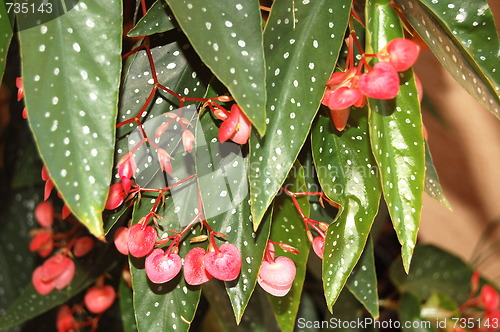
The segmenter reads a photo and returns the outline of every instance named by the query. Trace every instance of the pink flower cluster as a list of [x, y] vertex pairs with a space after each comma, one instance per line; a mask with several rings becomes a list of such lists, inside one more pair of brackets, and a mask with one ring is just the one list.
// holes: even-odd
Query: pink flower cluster
[[[333, 121], [339, 131], [344, 129], [348, 118], [351, 106], [360, 107], [364, 106], [367, 97], [386, 100], [395, 98], [398, 94], [400, 85], [398, 72], [407, 71], [415, 62], [419, 53], [419, 46], [415, 43], [407, 39], [399, 38], [390, 41], [382, 50], [375, 55], [379, 61], [371, 68], [363, 59], [359, 66], [354, 67], [353, 63], [350, 63], [350, 68], [343, 72], [337, 72], [333, 74], [326, 84], [328, 87], [323, 98], [322, 103], [330, 109]], [[363, 63], [368, 70], [366, 73], [360, 73]]]
[[168, 282], [178, 275], [184, 264], [184, 277], [187, 283], [193, 285], [199, 285], [205, 283], [213, 277], [225, 281], [230, 281], [236, 279], [240, 273], [242, 262], [241, 256], [237, 248], [232, 243], [224, 243], [218, 248], [212, 238], [211, 239], [208, 251], [200, 247], [195, 247], [188, 252], [183, 263], [181, 258], [178, 254], [178, 248], [172, 244], [167, 250], [155, 248], [157, 235], [157, 230], [153, 227], [138, 223], [128, 228], [124, 227], [119, 228], [115, 233], [114, 242], [119, 252], [123, 254], [129, 254], [135, 257], [142, 257], [146, 256], [145, 263], [145, 270], [148, 277], [151, 281], [158, 284]]

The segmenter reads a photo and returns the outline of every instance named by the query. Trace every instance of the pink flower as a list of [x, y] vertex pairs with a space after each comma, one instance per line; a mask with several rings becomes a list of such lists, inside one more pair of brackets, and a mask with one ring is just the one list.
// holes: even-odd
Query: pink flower
[[324, 105], [328, 106], [330, 110], [341, 110], [351, 106], [362, 107], [365, 103], [366, 100], [357, 86], [357, 82], [360, 76], [357, 72], [357, 68], [353, 68], [345, 72], [337, 72], [333, 74], [326, 84], [327, 84], [328, 88], [322, 101]]
[[368, 97], [378, 99], [392, 99], [396, 97], [399, 91], [399, 75], [393, 65], [387, 62], [377, 62], [374, 66], [372, 71], [363, 74], [359, 79], [358, 86], [362, 93]]
[[390, 41], [382, 50], [377, 53], [377, 57], [382, 61], [388, 62], [399, 72], [405, 71], [411, 67], [415, 63], [417, 59], [419, 54], [420, 48], [416, 43], [410, 40], [402, 38], [397, 38]]
[[154, 249], [146, 258], [145, 263], [145, 267], [146, 273], [149, 279], [153, 282], [159, 284], [167, 282], [174, 278], [180, 271], [182, 267], [182, 260], [178, 254], [166, 252], [162, 249]]
[[221, 125], [218, 133], [218, 137], [220, 142], [225, 142], [229, 139], [238, 144], [246, 144], [250, 136], [251, 130], [251, 122], [241, 110], [237, 104], [233, 104], [230, 111], [230, 114], [227, 118]]
[[160, 148], [157, 153], [157, 154], [161, 169], [167, 173], [171, 175], [173, 172], [172, 164], [171, 163], [171, 159], [173, 159], [170, 154], [168, 154], [165, 150]]
[[296, 273], [296, 268], [294, 263], [289, 257], [280, 256], [273, 260], [264, 260], [260, 268], [258, 276], [258, 283], [264, 290], [272, 295], [281, 297], [286, 295], [291, 290]]
[[122, 185], [125, 193], [128, 193], [130, 191], [131, 183], [131, 178], [134, 177], [135, 171], [137, 167], [136, 164], [135, 159], [132, 153], [128, 152], [120, 159], [117, 165], [119, 178], [122, 180]]

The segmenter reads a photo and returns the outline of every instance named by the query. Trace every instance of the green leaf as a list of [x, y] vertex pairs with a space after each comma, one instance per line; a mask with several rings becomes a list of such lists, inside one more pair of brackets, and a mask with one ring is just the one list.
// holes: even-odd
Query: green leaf
[[210, 68], [217, 77], [229, 90], [232, 96], [252, 122], [260, 134], [264, 134], [266, 126], [265, 120], [266, 112], [265, 67], [261, 29], [261, 16], [258, 1], [254, 0], [236, 4], [233, 0], [217, 0], [207, 1], [199, 0], [187, 1], [167, 0], [167, 1], [179, 24], [204, 63]]
[[429, 146], [427, 142], [425, 142], [425, 170], [426, 168], [425, 177], [425, 192], [444, 206], [451, 210], [451, 206], [446, 197], [442, 188], [440, 184], [438, 175], [433, 162], [432, 156], [430, 152]]
[[139, 21], [134, 28], [129, 31], [127, 35], [130, 37], [146, 36], [167, 31], [174, 29], [177, 25], [170, 10], [164, 1], [165, 0], [157, 0], [150, 8], [146, 14]]
[[115, 128], [121, 67], [121, 43], [122, 35], [121, 2], [116, 0], [103, 2], [94, 0], [90, 0], [80, 3], [66, 14], [44, 24], [19, 32], [20, 38], [25, 96], [29, 117], [29, 122], [41, 155], [57, 188], [76, 217], [97, 237], [104, 235], [101, 216], [107, 196], [111, 175], [115, 137]]
[[379, 318], [379, 306], [377, 286], [377, 281], [372, 240], [370, 239], [368, 242], [362, 255], [346, 284], [348, 288], [358, 301], [364, 305], [373, 318]]
[[[268, 294], [268, 298], [271, 304], [277, 321], [282, 331], [294, 331], [295, 322], [301, 301], [302, 294], [306, 273], [307, 262], [311, 245], [307, 237], [305, 225], [301, 217], [297, 211], [290, 197], [284, 193], [275, 199], [273, 210], [273, 216], [270, 240], [280, 243], [285, 243], [294, 247], [299, 251], [299, 254], [295, 254], [284, 251], [275, 245], [276, 257], [280, 256], [284, 256], [288, 257], [294, 261], [296, 268], [296, 275], [292, 287], [287, 295], [280, 297], [276, 297]], [[308, 191], [304, 177], [304, 170], [300, 164], [296, 162], [284, 185], [289, 190], [295, 192], [303, 192]], [[309, 217], [310, 209], [309, 201], [307, 196], [297, 197], [298, 202], [304, 214]]]
[[114, 268], [120, 260], [117, 257], [116, 250], [110, 247], [113, 245], [107, 245], [106, 248], [100, 248], [97, 254], [75, 262], [76, 267], [75, 276], [69, 286], [62, 290], [55, 290], [47, 295], [41, 295], [36, 292], [30, 281], [22, 293], [9, 308], [5, 314], [0, 319], [0, 330], [20, 324], [64, 303], [93, 283], [97, 277]]
[[[242, 257], [242, 263], [241, 274], [236, 280], [225, 283], [227, 292], [230, 298], [236, 320], [239, 324], [256, 285], [257, 278], [269, 235], [271, 223], [271, 212], [267, 216], [259, 229], [254, 232], [250, 211], [248, 192], [247, 168], [248, 160], [243, 157], [240, 146], [231, 142], [220, 143], [217, 138], [218, 128], [214, 123], [214, 119], [211, 113], [205, 112], [200, 119], [200, 124], [196, 131], [196, 171], [205, 214], [210, 225], [215, 231], [227, 235], [226, 242], [231, 243], [237, 247]], [[190, 199], [196, 201], [196, 195]]]
[[133, 293], [131, 288], [126, 283], [122, 277], [119, 283], [119, 293], [120, 315], [124, 332], [136, 332], [137, 330], [135, 319], [133, 304]]
[[11, 23], [6, 8], [5, 1], [0, 4], [0, 83], [2, 80], [6, 63], [8, 51], [12, 36], [13, 35]]
[[486, 0], [477, 0], [473, 1], [463, 0], [396, 0], [397, 4], [405, 11], [405, 16], [413, 27], [426, 43], [453, 78], [481, 104], [492, 112], [496, 117], [500, 119], [500, 70], [498, 72], [499, 40], [493, 16]]
[[[257, 288], [240, 323], [238, 325], [231, 314], [231, 305], [229, 299], [225, 296], [221, 281], [213, 280], [203, 285], [203, 293], [210, 304], [210, 309], [214, 311], [220, 326], [224, 332], [276, 332], [281, 331], [278, 326], [272, 314], [271, 310], [266, 310], [269, 305], [262, 290]], [[211, 329], [207, 331], [214, 331]]]
[[338, 132], [331, 124], [329, 118], [322, 116], [318, 117], [312, 131], [312, 150], [319, 181], [323, 190], [328, 197], [341, 205], [339, 213], [327, 232], [323, 262], [323, 279], [326, 300], [329, 308], [334, 304], [349, 276], [361, 256], [378, 209], [381, 192], [376, 163], [372, 156], [368, 136], [367, 115], [365, 109], [355, 109], [351, 114], [350, 125], [342, 132]]
[[[425, 150], [420, 109], [414, 77], [411, 69], [400, 74], [400, 90], [396, 98], [392, 100], [385, 100], [369, 99], [369, 122], [371, 146], [380, 171], [380, 180], [391, 218], [399, 240], [402, 246], [402, 252], [405, 269], [409, 270], [412, 253], [415, 245], [420, 221], [424, 188], [425, 168]], [[367, 30], [367, 53], [376, 53], [385, 46], [392, 39], [404, 37], [399, 18], [394, 8], [385, 1], [369, 0], [366, 6]]]
[[[201, 287], [194, 287], [187, 284], [182, 276], [182, 273], [167, 283], [161, 284], [152, 283], [148, 278], [144, 269], [144, 258], [136, 258], [129, 256], [131, 276], [132, 276], [134, 308], [138, 331], [158, 332], [175, 330], [180, 331], [188, 331], [195, 314], [201, 294]], [[164, 218], [159, 223], [163, 230], [173, 229], [179, 231], [182, 227], [181, 221], [176, 217], [175, 206], [172, 197], [167, 197], [163, 206], [159, 208], [158, 214]], [[150, 195], [143, 195], [142, 200], [134, 207], [133, 225], [148, 213], [153, 206]], [[190, 238], [186, 238], [180, 248], [179, 255], [184, 257], [192, 246], [188, 243]], [[196, 231], [190, 231], [188, 237], [195, 235]]]
[[433, 331], [437, 331], [431, 324], [430, 322], [422, 318], [421, 315], [420, 300], [415, 296], [409, 293], [406, 293], [401, 296], [399, 304], [399, 320], [402, 322], [408, 322], [415, 326], [420, 326], [418, 327], [406, 327], [406, 324], [403, 323], [402, 330], [406, 332], [418, 332]]
[[266, 136], [262, 138], [253, 133], [250, 139], [250, 187], [254, 228], [257, 228], [264, 214], [286, 178], [302, 147], [305, 142], [325, 89], [325, 84], [333, 71], [343, 40], [351, 7], [351, 0], [330, 1], [326, 0], [314, 1], [274, 1], [264, 34], [264, 48], [266, 53], [268, 109], [268, 128]]
[[35, 265], [36, 254], [29, 251], [29, 245], [31, 238], [29, 231], [37, 226], [34, 217], [34, 208], [41, 199], [40, 194], [41, 190], [39, 185], [35, 187], [23, 190], [19, 190], [12, 192], [1, 198], [6, 209], [2, 209], [0, 219], [0, 300], [0, 315], [4, 314], [6, 309], [22, 292], [26, 284], [31, 283], [31, 275]]
[[406, 274], [402, 268], [400, 259], [395, 260], [390, 269], [390, 276], [400, 293], [410, 292], [416, 296], [421, 300], [425, 300], [431, 296], [434, 292], [439, 291], [449, 296], [460, 305], [466, 301], [470, 291], [470, 281], [473, 270], [459, 258], [434, 246], [427, 245], [416, 247], [410, 273]]

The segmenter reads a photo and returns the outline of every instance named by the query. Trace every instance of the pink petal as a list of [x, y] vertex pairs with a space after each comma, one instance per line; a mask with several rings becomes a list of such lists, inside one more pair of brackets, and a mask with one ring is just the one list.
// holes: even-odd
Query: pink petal
[[281, 256], [276, 258], [275, 262], [263, 261], [259, 271], [259, 277], [261, 278], [268, 284], [276, 286], [284, 286], [288, 285], [293, 282], [296, 274], [296, 268], [294, 263], [289, 257]]
[[226, 281], [230, 281], [236, 279], [240, 273], [242, 262], [241, 256], [238, 250], [234, 245], [229, 243], [225, 243], [218, 248], [218, 251], [208, 252], [205, 256], [205, 267], [208, 273], [209, 273], [214, 277], [220, 280]]
[[331, 94], [329, 100], [328, 106], [331, 110], [344, 109], [351, 106], [355, 103], [361, 98], [362, 94], [360, 90], [356, 88], [340, 87]]
[[131, 255], [135, 257], [143, 257], [149, 254], [154, 247], [156, 241], [157, 233], [156, 229], [151, 226], [146, 226], [139, 224], [135, 224], [128, 229], [128, 235], [127, 242], [128, 250]]
[[373, 68], [371, 72], [363, 74], [358, 81], [358, 86], [362, 93], [371, 98], [380, 99], [392, 99], [396, 97], [399, 91], [399, 77], [397, 72], [391, 64], [386, 62], [378, 62]]
[[184, 260], [184, 277], [187, 283], [191, 285], [199, 285], [209, 281], [212, 277], [206, 270], [204, 261], [206, 253], [205, 249], [199, 247], [195, 247], [189, 251]]
[[167, 254], [161, 249], [154, 249], [146, 258], [145, 263], [145, 267], [146, 273], [149, 279], [153, 282], [158, 284], [167, 282], [174, 278], [180, 271], [182, 266], [182, 262], [180, 257], [176, 254]]
[[387, 46], [387, 51], [389, 54], [390, 62], [398, 72], [405, 71], [411, 67], [416, 61], [418, 57], [420, 49], [418, 45], [414, 42], [410, 40], [402, 38], [398, 38], [390, 41]]

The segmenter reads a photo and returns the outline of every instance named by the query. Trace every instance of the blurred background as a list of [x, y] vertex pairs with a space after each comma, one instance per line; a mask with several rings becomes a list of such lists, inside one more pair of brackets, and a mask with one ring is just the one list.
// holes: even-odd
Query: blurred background
[[[421, 53], [415, 69], [421, 80], [424, 88], [424, 95], [427, 100], [423, 107], [423, 119], [429, 134], [429, 145], [440, 180], [441, 184], [454, 211], [449, 210], [425, 194], [419, 239], [423, 243], [431, 243], [453, 252], [468, 262], [476, 266], [498, 285], [500, 285], [500, 122], [489, 112], [481, 106], [458, 85], [429, 50]], [[500, 0], [488, 1], [494, 13], [498, 29], [500, 19]]]

